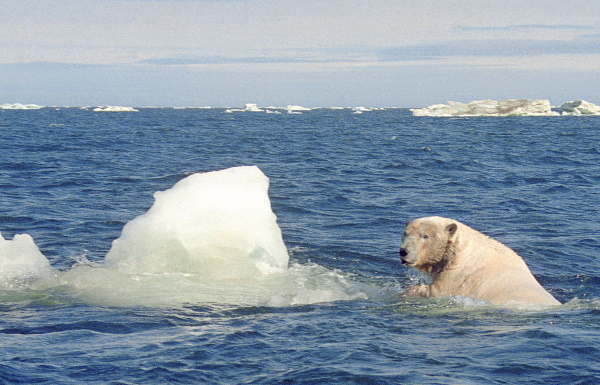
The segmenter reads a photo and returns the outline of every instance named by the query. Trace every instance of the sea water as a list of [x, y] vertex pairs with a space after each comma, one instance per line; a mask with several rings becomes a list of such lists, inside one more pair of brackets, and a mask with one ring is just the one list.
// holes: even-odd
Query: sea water
[[[0, 110], [0, 332], [0, 383], [97, 384], [184, 383], [229, 384], [480, 384], [484, 383], [595, 384], [600, 380], [600, 252], [600, 119], [595, 117], [415, 118], [406, 110], [318, 109], [279, 114], [219, 109], [141, 109], [137, 112], [95, 112], [89, 109]], [[400, 298], [401, 292], [422, 278], [400, 264], [397, 250], [405, 221], [427, 215], [441, 215], [459, 220], [507, 244], [523, 257], [540, 283], [565, 305], [539, 310], [500, 309], [478, 300], [456, 297], [422, 300]]]

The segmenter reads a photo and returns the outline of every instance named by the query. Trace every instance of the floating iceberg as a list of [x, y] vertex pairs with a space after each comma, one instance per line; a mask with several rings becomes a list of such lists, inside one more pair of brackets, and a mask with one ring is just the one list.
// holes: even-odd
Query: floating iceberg
[[414, 116], [449, 117], [492, 116], [559, 116], [558, 112], [552, 110], [549, 100], [543, 99], [509, 99], [497, 101], [489, 100], [473, 101], [469, 103], [465, 103], [450, 101], [446, 104], [436, 104], [425, 108], [411, 109], [410, 110]]
[[309, 108], [297, 105], [288, 105], [288, 106], [284, 108], [289, 114], [300, 114], [304, 111], [311, 111], [311, 108]]
[[244, 109], [240, 110], [242, 111], [249, 112], [264, 112], [264, 110], [258, 107], [257, 104], [251, 103], [246, 103]]
[[118, 106], [99, 106], [101, 107], [94, 108], [93, 111], [96, 112], [138, 112], [138, 110], [132, 107]]
[[154, 305], [195, 302], [282, 306], [367, 298], [364, 286], [353, 282], [345, 274], [314, 264], [303, 265], [289, 262], [289, 256], [268, 197], [269, 180], [257, 166], [243, 166], [212, 172], [190, 175], [167, 190], [155, 193], [155, 203], [147, 212], [126, 224], [120, 237], [114, 241], [102, 267], [83, 262], [61, 275], [62, 284], [75, 288], [79, 295], [94, 303], [123, 306]]
[[14, 280], [21, 280], [40, 276], [54, 271], [47, 258], [43, 255], [35, 244], [32, 237], [27, 234], [18, 234], [14, 236], [12, 240], [5, 240], [0, 233], [0, 287], [12, 284]]
[[34, 104], [22, 104], [20, 103], [8, 104], [9, 103], [0, 105], [0, 109], [21, 110], [31, 110], [44, 108], [44, 106], [42, 106]]
[[224, 111], [225, 113], [242, 112], [265, 112], [271, 114], [281, 114], [281, 113], [278, 109], [287, 111], [287, 113], [292, 114], [300, 114], [305, 111], [310, 111], [313, 109], [297, 105], [289, 105], [285, 107], [267, 107], [267, 109], [260, 108], [257, 104], [251, 103], [247, 103], [243, 109], [229, 108]]
[[364, 112], [370, 112], [374, 110], [371, 108], [367, 108], [362, 106], [358, 106], [356, 107], [352, 107], [351, 110], [352, 110], [354, 114], [361, 114]]
[[600, 107], [592, 103], [582, 100], [577, 100], [573, 101], [570, 101], [563, 104], [559, 107], [559, 109], [562, 115], [570, 116], [591, 115], [600, 115]]
[[227, 109], [226, 108], [225, 113], [242, 112], [264, 112], [264, 110], [258, 107], [258, 105], [254, 103], [246, 103], [244, 108], [242, 109], [237, 109], [233, 108]]
[[168, 306], [191, 303], [224, 304], [239, 304], [257, 306], [283, 306], [368, 298], [367, 293], [377, 291], [353, 280], [350, 275], [312, 263], [305, 264], [289, 263], [289, 256], [268, 197], [269, 179], [256, 166], [244, 166], [189, 176], [175, 184], [172, 188], [155, 193], [155, 202], [149, 210], [126, 224], [119, 238], [115, 240], [103, 263], [92, 263], [82, 256], [71, 269], [60, 271], [53, 269], [28, 234], [16, 235], [12, 241], [6, 241], [0, 235], [0, 291], [8, 289], [47, 290], [59, 286], [62, 294], [71, 292], [75, 299], [108, 306]]
[[107, 266], [113, 266], [125, 271], [139, 273], [182, 272], [214, 276], [236, 277], [251, 275], [255, 273], [267, 274], [277, 270], [287, 268], [289, 259], [275, 215], [271, 209], [268, 194], [269, 180], [256, 166], [230, 168], [223, 171], [192, 175], [174, 185], [171, 189], [155, 193], [155, 202], [148, 212], [129, 222], [124, 228], [120, 237], [114, 241], [106, 257]]

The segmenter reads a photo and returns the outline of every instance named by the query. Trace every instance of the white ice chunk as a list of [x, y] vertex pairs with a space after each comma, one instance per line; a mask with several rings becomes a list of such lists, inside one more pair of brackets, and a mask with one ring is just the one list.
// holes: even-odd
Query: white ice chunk
[[138, 110], [132, 107], [120, 106], [101, 106], [93, 109], [94, 112], [138, 112]]
[[27, 110], [44, 108], [44, 106], [42, 106], [34, 104], [24, 104], [18, 103], [8, 104], [9, 103], [0, 105], [0, 109], [13, 109], [23, 110], [27, 109]]
[[497, 101], [498, 100], [489, 100], [473, 101], [469, 103], [464, 103], [449, 101], [448, 104], [436, 104], [425, 108], [409, 109], [414, 116], [449, 117], [453, 117], [458, 116], [462, 117], [477, 116], [557, 116], [560, 114], [552, 110], [549, 100], [543, 99], [509, 99]]
[[264, 110], [258, 107], [257, 104], [251, 103], [246, 103], [244, 109], [239, 110], [241, 111], [248, 112], [264, 112]]
[[283, 108], [290, 114], [298, 114], [303, 112], [304, 111], [311, 111], [311, 108], [304, 107], [299, 105], [287, 105], [287, 107]]
[[256, 273], [267, 274], [287, 267], [289, 259], [275, 215], [271, 209], [268, 193], [269, 180], [257, 166], [244, 166], [213, 172], [192, 175], [180, 181], [168, 190], [155, 193], [155, 203], [147, 212], [126, 224], [120, 237], [115, 240], [106, 257], [107, 266], [134, 273], [182, 272], [210, 276], [217, 278], [251, 276]]
[[356, 107], [352, 107], [351, 110], [352, 110], [354, 114], [361, 114], [364, 112], [370, 112], [374, 110], [371, 108], [367, 108], [363, 106], [358, 106]]
[[12, 240], [6, 240], [0, 233], [0, 284], [4, 284], [8, 281], [16, 279], [25, 279], [42, 275], [53, 270], [47, 258], [43, 255], [35, 244], [32, 237], [27, 234], [18, 234], [14, 236]]
[[245, 304], [255, 306], [285, 306], [367, 298], [371, 288], [354, 281], [350, 275], [312, 263], [307, 264], [289, 263], [289, 257], [268, 198], [269, 179], [256, 167], [246, 166], [189, 176], [174, 185], [171, 189], [155, 193], [155, 204], [145, 213], [126, 224], [120, 237], [113, 244], [102, 265], [83, 260], [71, 269], [59, 274], [61, 285], [71, 287], [78, 296], [92, 303], [113, 306], [157, 306], [187, 303]]
[[223, 112], [227, 113], [240, 112], [262, 112], [266, 111], [260, 108], [259, 108], [257, 104], [253, 103], [246, 103], [244, 109], [234, 108], [227, 109]]
[[563, 104], [559, 107], [562, 115], [570, 115], [574, 116], [587, 115], [600, 115], [600, 107], [592, 103], [588, 102], [584, 100], [576, 100], [574, 101], [570, 101]]

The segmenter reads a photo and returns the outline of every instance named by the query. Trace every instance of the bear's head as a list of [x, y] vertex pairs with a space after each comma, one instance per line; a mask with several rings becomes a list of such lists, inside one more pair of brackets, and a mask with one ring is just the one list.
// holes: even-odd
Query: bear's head
[[405, 230], [402, 237], [402, 244], [400, 250], [400, 256], [403, 264], [409, 267], [413, 267], [425, 273], [434, 274], [438, 273], [446, 267], [453, 252], [453, 243], [458, 227], [457, 222], [450, 219], [439, 217], [425, 217], [407, 223]]

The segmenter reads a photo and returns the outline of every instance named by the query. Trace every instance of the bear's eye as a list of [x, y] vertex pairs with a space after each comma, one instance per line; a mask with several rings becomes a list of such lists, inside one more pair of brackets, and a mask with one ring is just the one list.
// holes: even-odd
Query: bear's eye
[[424, 239], [429, 239], [429, 235], [427, 234], [423, 234], [422, 237]]
[[402, 236], [405, 237], [409, 236], [408, 235], [406, 231], [404, 232], [403, 232]]

